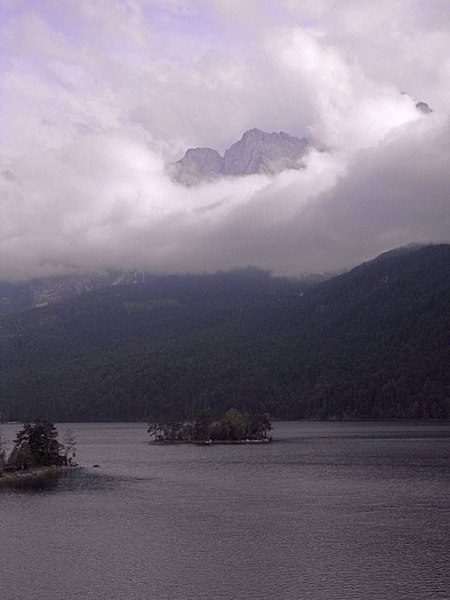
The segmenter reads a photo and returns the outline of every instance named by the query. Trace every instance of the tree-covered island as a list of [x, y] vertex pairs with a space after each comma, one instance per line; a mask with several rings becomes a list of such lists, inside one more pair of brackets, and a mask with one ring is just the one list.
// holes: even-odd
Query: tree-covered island
[[25, 423], [22, 428], [17, 434], [12, 450], [8, 457], [5, 445], [0, 434], [0, 480], [14, 479], [25, 474], [37, 475], [58, 467], [67, 467], [75, 465], [75, 441], [72, 433], [68, 431], [63, 445], [58, 439], [58, 430], [52, 422], [40, 421], [33, 423]]
[[268, 434], [272, 427], [269, 413], [259, 414], [242, 413], [232, 407], [220, 419], [214, 419], [212, 412], [208, 409], [203, 410], [191, 420], [182, 420], [173, 419], [162, 422], [149, 423], [148, 432], [155, 442], [179, 442], [203, 444], [223, 443], [269, 442], [273, 439]]

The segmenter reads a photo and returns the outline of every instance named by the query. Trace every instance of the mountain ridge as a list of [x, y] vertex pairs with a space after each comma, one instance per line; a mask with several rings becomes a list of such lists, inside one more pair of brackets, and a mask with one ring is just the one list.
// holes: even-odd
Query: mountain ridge
[[0, 413], [5, 420], [45, 418], [61, 421], [144, 420], [161, 416], [183, 418], [208, 405], [217, 413], [232, 406], [240, 410], [270, 412], [276, 418], [362, 419], [399, 418], [450, 418], [450, 245], [442, 244], [415, 249], [405, 254], [389, 254], [322, 283], [309, 287], [304, 283], [257, 272], [223, 273], [207, 276], [150, 276], [142, 283], [96, 290], [65, 302], [0, 318]]
[[287, 169], [297, 169], [302, 168], [301, 159], [311, 147], [311, 142], [306, 138], [298, 138], [281, 131], [268, 133], [256, 128], [245, 131], [240, 140], [226, 149], [223, 156], [211, 148], [189, 148], [182, 159], [168, 166], [169, 173], [174, 180], [186, 186], [196, 185], [222, 177], [235, 176], [243, 176], [253, 174], [264, 174], [273, 175]]

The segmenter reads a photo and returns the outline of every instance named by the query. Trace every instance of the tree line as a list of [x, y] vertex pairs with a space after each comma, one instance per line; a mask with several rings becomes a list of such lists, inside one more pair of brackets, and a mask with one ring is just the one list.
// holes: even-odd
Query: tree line
[[181, 420], [172, 419], [150, 423], [148, 427], [148, 432], [155, 441], [186, 442], [226, 442], [249, 441], [271, 441], [268, 433], [272, 428], [270, 417], [268, 413], [260, 414], [243, 413], [231, 407], [220, 419], [214, 419], [211, 409], [205, 409], [201, 411], [191, 420]]

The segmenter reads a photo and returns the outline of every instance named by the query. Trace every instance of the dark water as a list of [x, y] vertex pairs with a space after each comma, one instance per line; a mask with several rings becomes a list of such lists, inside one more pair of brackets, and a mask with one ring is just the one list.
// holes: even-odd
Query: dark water
[[[275, 434], [279, 441], [269, 445], [197, 447], [147, 445], [144, 424], [72, 425], [77, 440], [79, 462], [87, 468], [28, 489], [0, 489], [0, 599], [5, 600], [134, 600], [138, 599], [229, 600], [259, 599], [284, 600], [436, 600], [449, 598], [450, 448], [450, 424], [396, 423], [277, 423]], [[14, 426], [3, 426], [3, 433], [12, 440]]]

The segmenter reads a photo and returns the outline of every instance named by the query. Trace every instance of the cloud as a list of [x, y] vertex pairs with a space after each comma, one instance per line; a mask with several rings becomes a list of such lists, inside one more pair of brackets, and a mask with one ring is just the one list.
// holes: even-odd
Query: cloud
[[[410, 0], [401, 3], [353, 1], [225, 3], [220, 0], [101, 0], [72, 3], [38, 0], [31, 4], [20, 0], [2, 5], [0, 97], [0, 278], [18, 279], [38, 275], [110, 268], [139, 268], [157, 271], [205, 271], [251, 264], [291, 274], [344, 268], [395, 245], [416, 241], [447, 241], [450, 230], [448, 111], [450, 97], [450, 16], [447, 2], [436, 0], [432, 5]], [[310, 136], [327, 151], [310, 153], [305, 170], [283, 173], [276, 177], [254, 176], [221, 181], [189, 189], [173, 183], [165, 173], [164, 162], [180, 158], [188, 146], [210, 146], [222, 151], [251, 127]], [[415, 108], [416, 99], [427, 100], [436, 112], [421, 116]]]

